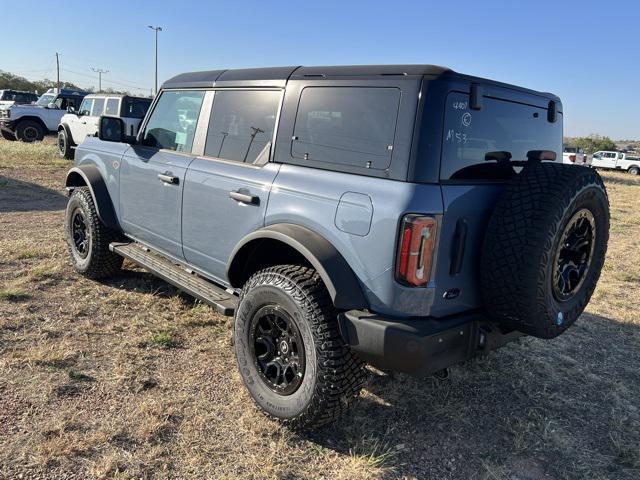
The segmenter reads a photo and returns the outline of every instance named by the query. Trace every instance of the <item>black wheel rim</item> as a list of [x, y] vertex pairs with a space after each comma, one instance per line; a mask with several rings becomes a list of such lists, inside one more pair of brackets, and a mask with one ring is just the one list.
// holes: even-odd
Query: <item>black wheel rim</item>
[[305, 365], [305, 353], [301, 335], [291, 316], [278, 305], [269, 305], [261, 308], [255, 313], [251, 320], [249, 332], [250, 337], [249, 342], [254, 362], [261, 379], [269, 389], [282, 396], [290, 395], [298, 389], [304, 377]]
[[24, 129], [24, 136], [27, 141], [32, 141], [37, 139], [38, 137], [38, 131], [35, 127], [29, 126]]
[[556, 299], [562, 302], [572, 299], [580, 289], [586, 277], [592, 262], [596, 235], [596, 228], [594, 216], [588, 209], [582, 209], [573, 215], [564, 229], [559, 243], [555, 257], [553, 275], [553, 292]]
[[89, 250], [89, 231], [85, 216], [81, 209], [77, 209], [72, 213], [71, 220], [71, 232], [70, 232], [74, 248], [77, 254], [82, 258], [86, 258]]

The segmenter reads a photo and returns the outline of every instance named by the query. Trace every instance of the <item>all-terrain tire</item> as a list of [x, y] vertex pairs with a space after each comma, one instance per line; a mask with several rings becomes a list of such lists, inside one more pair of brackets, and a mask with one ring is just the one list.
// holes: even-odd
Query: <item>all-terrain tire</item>
[[[609, 204], [605, 187], [598, 173], [593, 169], [545, 162], [529, 165], [508, 185], [497, 203], [487, 228], [481, 261], [481, 286], [484, 303], [489, 315], [506, 327], [540, 338], [554, 338], [574, 323], [586, 306], [594, 290], [604, 263], [609, 233]], [[591, 253], [590, 262], [582, 263], [588, 253], [581, 253], [577, 258], [570, 248], [568, 233], [574, 224], [593, 233], [583, 236], [591, 241], [574, 242], [570, 245], [582, 245], [582, 251]], [[580, 270], [583, 276], [573, 277], [574, 290], [569, 289], [566, 297], [558, 293], [560, 284], [564, 287], [568, 285], [559, 273], [566, 265], [570, 272], [574, 265], [588, 265]], [[573, 254], [572, 261], [562, 260]]]
[[22, 120], [18, 122], [15, 133], [18, 140], [29, 143], [35, 141], [39, 141], [43, 140], [45, 133], [46, 133], [42, 125], [36, 121], [26, 119], [28, 120]]
[[64, 158], [70, 160], [74, 158], [74, 151], [71, 147], [71, 140], [65, 129], [61, 128], [58, 132], [57, 142], [58, 150], [59, 155]]
[[15, 141], [16, 139], [15, 135], [12, 133], [4, 130], [0, 130], [0, 136], [6, 140], [11, 141]]
[[[295, 430], [317, 427], [332, 421], [342, 414], [359, 394], [366, 376], [363, 362], [357, 358], [344, 342], [339, 331], [337, 315], [327, 291], [318, 273], [313, 268], [297, 265], [281, 265], [262, 270], [254, 274], [244, 285], [235, 317], [234, 342], [237, 360], [242, 378], [253, 400], [263, 412]], [[292, 393], [285, 395], [272, 390], [260, 372], [255, 351], [251, 344], [253, 319], [262, 309], [271, 305], [285, 311], [299, 331], [304, 348], [305, 368], [299, 387]]]
[[640, 167], [635, 166], [631, 166], [628, 170], [628, 174], [629, 173], [633, 175], [640, 175]]
[[[124, 240], [119, 232], [104, 225], [98, 217], [94, 202], [88, 187], [76, 187], [69, 199], [65, 215], [65, 226], [67, 245], [74, 269], [79, 273], [89, 278], [96, 279], [115, 275], [120, 269], [123, 262], [123, 257], [109, 251], [109, 243]], [[86, 243], [77, 242], [81, 230], [85, 232]], [[84, 221], [84, 227], [76, 228]], [[85, 247], [80, 248], [79, 243]]]

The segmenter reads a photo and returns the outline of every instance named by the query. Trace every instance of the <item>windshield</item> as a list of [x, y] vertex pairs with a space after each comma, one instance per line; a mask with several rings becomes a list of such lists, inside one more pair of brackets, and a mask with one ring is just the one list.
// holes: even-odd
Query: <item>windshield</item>
[[55, 95], [48, 94], [50, 95], [45, 94], [40, 97], [36, 103], [37, 105], [42, 106], [46, 106], [54, 101], [55, 97]]

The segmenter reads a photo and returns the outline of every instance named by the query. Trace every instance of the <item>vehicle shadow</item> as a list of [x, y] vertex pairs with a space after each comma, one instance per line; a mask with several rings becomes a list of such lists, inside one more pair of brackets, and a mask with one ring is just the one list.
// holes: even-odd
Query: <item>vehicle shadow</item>
[[15, 212], [38, 211], [51, 211], [62, 210], [66, 207], [67, 199], [63, 193], [34, 183], [18, 180], [13, 178], [0, 175], [0, 212], [4, 213]]
[[608, 174], [604, 174], [601, 170], [600, 172], [606, 184], [612, 184], [626, 186], [640, 186], [640, 177], [631, 175], [625, 172], [621, 173], [616, 172], [615, 175]]
[[640, 329], [636, 326], [585, 313], [576, 325], [564, 335], [552, 341], [525, 338], [502, 349], [453, 368], [448, 379], [416, 378], [401, 374], [372, 373], [361, 400], [336, 423], [302, 438], [344, 455], [350, 455], [375, 466], [386, 467], [386, 478], [493, 478], [544, 479], [567, 478], [635, 478], [640, 461], [640, 371]]

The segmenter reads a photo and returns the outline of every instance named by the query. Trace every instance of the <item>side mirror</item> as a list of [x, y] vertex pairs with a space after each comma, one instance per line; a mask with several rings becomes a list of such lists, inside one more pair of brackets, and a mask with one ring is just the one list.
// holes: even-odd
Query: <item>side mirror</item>
[[121, 143], [126, 141], [125, 128], [123, 120], [117, 117], [101, 116], [99, 122], [98, 136], [100, 140], [111, 142], [119, 142]]
[[47, 106], [47, 108], [52, 109], [58, 109], [58, 106], [54, 103], [49, 103]]

